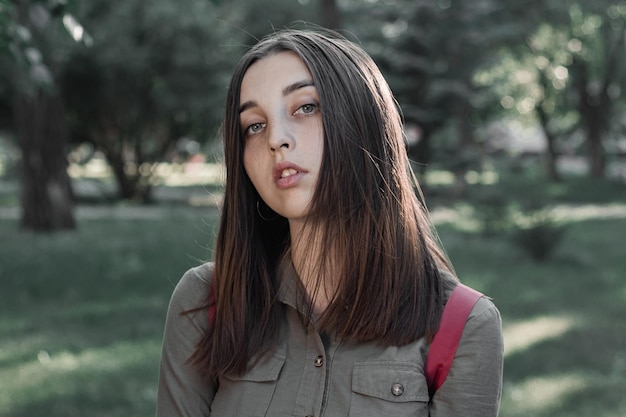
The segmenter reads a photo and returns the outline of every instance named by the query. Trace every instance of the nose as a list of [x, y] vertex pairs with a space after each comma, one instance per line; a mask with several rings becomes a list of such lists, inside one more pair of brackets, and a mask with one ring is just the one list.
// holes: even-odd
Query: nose
[[281, 149], [292, 149], [295, 144], [295, 141], [291, 131], [286, 124], [282, 123], [274, 123], [270, 128], [268, 144], [271, 151], [274, 152]]

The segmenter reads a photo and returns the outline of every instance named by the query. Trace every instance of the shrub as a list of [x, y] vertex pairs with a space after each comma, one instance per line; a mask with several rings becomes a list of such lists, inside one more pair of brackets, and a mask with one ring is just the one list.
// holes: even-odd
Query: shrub
[[474, 218], [478, 221], [481, 232], [484, 236], [492, 236], [505, 231], [510, 228], [511, 223], [510, 212], [510, 206], [505, 197], [499, 193], [492, 192], [481, 196], [476, 202], [474, 206]]
[[553, 254], [562, 240], [566, 230], [565, 225], [559, 222], [554, 213], [553, 209], [547, 206], [531, 209], [517, 215], [512, 227], [511, 236], [512, 242], [531, 257], [534, 261], [545, 261]]

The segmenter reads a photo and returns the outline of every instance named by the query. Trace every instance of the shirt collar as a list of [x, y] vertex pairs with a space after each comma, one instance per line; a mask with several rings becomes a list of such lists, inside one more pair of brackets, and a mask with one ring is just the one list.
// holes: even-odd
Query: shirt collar
[[277, 269], [277, 276], [279, 285], [278, 294], [279, 301], [295, 309], [301, 313], [306, 315], [306, 310], [309, 303], [308, 297], [297, 272], [294, 266], [289, 253], [287, 253], [281, 261]]

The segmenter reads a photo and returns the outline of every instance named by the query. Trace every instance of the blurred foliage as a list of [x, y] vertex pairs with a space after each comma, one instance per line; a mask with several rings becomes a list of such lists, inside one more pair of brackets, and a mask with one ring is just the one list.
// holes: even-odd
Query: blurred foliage
[[168, 1], [122, 1], [114, 2], [101, 0], [82, 4], [77, 15], [88, 33], [87, 41], [73, 49], [67, 66], [60, 80], [69, 109], [73, 140], [77, 143], [89, 141], [104, 153], [116, 177], [121, 198], [147, 201], [151, 199], [153, 163], [171, 158], [179, 141], [188, 140], [204, 143], [216, 137], [231, 68], [246, 44], [251, 44], [266, 33], [297, 18], [307, 8], [294, 1], [288, 8], [281, 2], [246, 2], [245, 7], [237, 2], [214, 3], [200, 0]]
[[[458, 0], [297, 0], [245, 1], [173, 0], [89, 1], [34, 0], [18, 2], [2, 1], [0, 7], [0, 71], [4, 74], [0, 83], [0, 125], [11, 129], [12, 96], [23, 79], [47, 81], [63, 95], [71, 141], [76, 144], [88, 142], [105, 155], [116, 176], [120, 198], [150, 201], [154, 162], [175, 159], [180, 140], [208, 144], [217, 138], [224, 97], [231, 69], [241, 53], [265, 34], [286, 27], [312, 27], [329, 22], [349, 38], [361, 44], [375, 58], [393, 88], [407, 122], [409, 152], [424, 171], [430, 164], [453, 171], [461, 194], [467, 188], [463, 178], [469, 169], [480, 170], [485, 161], [504, 149], [514, 149], [513, 140], [520, 139], [522, 149], [530, 138], [549, 145], [528, 150], [533, 155], [547, 151], [547, 173], [556, 180], [556, 159], [564, 154], [592, 155], [588, 161], [602, 171], [606, 151], [617, 152], [626, 124], [623, 115], [626, 82], [624, 38], [626, 2], [618, 0], [585, 2], [578, 0], [532, 0], [522, 3], [512, 0], [480, 0], [469, 3]], [[29, 21], [49, 24], [45, 48], [36, 48], [32, 32], [17, 19], [16, 4], [30, 4]], [[518, 129], [519, 125], [539, 127], [530, 133]], [[506, 126], [507, 136], [491, 126]]]
[[563, 238], [567, 229], [565, 225], [558, 222], [551, 208], [547, 207], [541, 207], [525, 211], [518, 216], [518, 221], [514, 223], [514, 227], [512, 231], [512, 242], [530, 256], [533, 260], [543, 262], [550, 258], [557, 249]]
[[16, 138], [21, 150], [21, 209], [20, 227], [29, 230], [48, 231], [70, 229], [75, 226], [71, 186], [67, 170], [67, 154], [66, 115], [62, 96], [55, 81], [65, 61], [67, 48], [72, 42], [63, 27], [75, 1], [46, 1], [24, 0], [5, 3], [2, 8], [5, 17], [2, 21], [2, 53], [0, 57], [0, 106], [7, 109], [0, 121], [0, 128], [11, 130], [7, 136]]
[[[385, 20], [379, 31], [371, 35], [372, 43], [368, 47], [380, 63], [395, 92], [407, 123], [418, 127], [418, 140], [409, 144], [413, 159], [427, 165], [434, 159], [444, 162], [445, 167], [454, 171], [460, 180], [467, 170], [479, 163], [480, 153], [475, 132], [478, 127], [488, 122], [491, 117], [490, 111], [498, 99], [489, 87], [475, 82], [474, 77], [477, 71], [490, 65], [497, 60], [496, 52], [507, 45], [522, 41], [527, 28], [520, 16], [520, 6], [514, 2], [510, 4], [497, 1], [485, 0], [469, 3], [456, 0], [438, 1], [424, 1], [374, 2], [370, 12], [363, 17], [371, 27], [376, 27], [376, 21]], [[440, 154], [433, 159], [433, 151]]]
[[[475, 192], [470, 200], [471, 204], [471, 214], [476, 223], [476, 228], [484, 238], [508, 237], [512, 244], [536, 262], [545, 262], [552, 256], [561, 243], [567, 229], [567, 224], [558, 216], [554, 206], [558, 198], [550, 188], [534, 187], [530, 189], [522, 190], [516, 189], [516, 183], [505, 177], [501, 178], [497, 185], [482, 186]], [[504, 193], [503, 188], [510, 191]]]
[[68, 106], [72, 139], [75, 143], [90, 142], [103, 152], [112, 168], [117, 180], [121, 198], [148, 201], [150, 197], [150, 165], [163, 160], [174, 148], [177, 140], [184, 137], [205, 141], [214, 136], [220, 115], [216, 110], [223, 100], [226, 69], [229, 57], [218, 46], [224, 37], [219, 25], [211, 24], [217, 14], [215, 6], [206, 1], [185, 0], [177, 2], [163, 1], [94, 1], [82, 4], [76, 14], [85, 30], [72, 50], [66, 67], [59, 80]]
[[[548, 156], [555, 160], [558, 155], [578, 153], [587, 156], [591, 174], [600, 177], [604, 176], [606, 151], [616, 148], [615, 142], [623, 137], [623, 115], [624, 99], [623, 92], [626, 87], [626, 50], [624, 42], [626, 31], [626, 3], [622, 1], [604, 0], [589, 2], [555, 0], [546, 2], [534, 2], [528, 6], [528, 17], [537, 23], [534, 30], [528, 33], [524, 41], [507, 48], [501, 52], [502, 60], [494, 66], [478, 72], [475, 79], [482, 85], [489, 86], [500, 98], [501, 108], [508, 110], [509, 116], [524, 119], [528, 122], [540, 124], [547, 143]], [[556, 180], [554, 166], [548, 166], [548, 175]]]
[[510, 201], [504, 195], [499, 192], [493, 191], [484, 193], [475, 199], [473, 210], [474, 217], [478, 220], [482, 234], [486, 236], [492, 236], [506, 232], [510, 229], [511, 225]]

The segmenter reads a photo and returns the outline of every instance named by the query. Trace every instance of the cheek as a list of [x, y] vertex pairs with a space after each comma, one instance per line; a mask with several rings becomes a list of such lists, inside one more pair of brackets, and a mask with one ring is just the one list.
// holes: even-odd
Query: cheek
[[244, 150], [243, 159], [243, 163], [245, 172], [247, 173], [248, 177], [252, 178], [253, 174], [253, 170], [255, 165], [253, 162], [253, 160], [252, 156], [250, 152], [246, 150]]
[[314, 141], [316, 149], [315, 148], [316, 153], [320, 155], [320, 158], [324, 150], [324, 130], [322, 121], [321, 119], [317, 121], [314, 131], [316, 136]]
[[318, 168], [321, 166], [322, 161], [324, 153], [324, 138], [323, 131], [320, 131], [316, 141], [314, 141], [314, 149], [312, 149], [312, 154], [316, 156]]
[[256, 187], [258, 180], [263, 165], [262, 158], [257, 149], [252, 146], [247, 145], [244, 149], [243, 158], [244, 169], [250, 179]]

